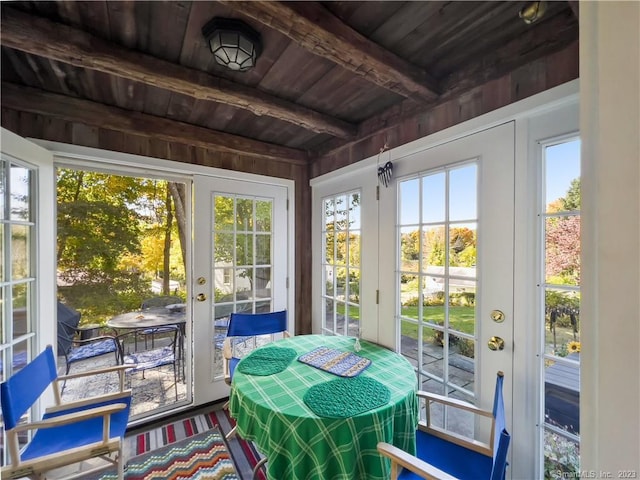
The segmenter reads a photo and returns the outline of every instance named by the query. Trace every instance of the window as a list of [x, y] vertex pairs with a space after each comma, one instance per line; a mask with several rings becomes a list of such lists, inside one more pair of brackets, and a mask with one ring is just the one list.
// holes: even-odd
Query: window
[[[3, 157], [0, 163], [0, 332], [0, 381], [5, 381], [16, 371], [24, 367], [33, 356], [32, 348], [36, 333], [35, 316], [36, 283], [35, 272], [35, 246], [36, 242], [35, 201], [36, 170], [19, 164]], [[6, 459], [1, 458], [3, 466]]]
[[544, 386], [544, 419], [543, 426], [544, 468], [545, 474], [556, 473], [579, 474], [579, 409], [580, 393], [579, 389], [581, 344], [580, 339], [580, 173], [580, 140], [575, 138], [543, 145], [543, 183], [544, 191], [539, 213], [541, 238], [541, 276], [539, 292], [542, 306], [540, 323], [543, 341], [541, 355]]
[[[398, 237], [400, 258], [398, 275], [400, 327], [400, 351], [416, 366], [421, 389], [475, 402], [476, 342], [476, 322], [475, 297], [477, 288], [476, 249], [478, 225], [478, 166], [475, 161], [428, 172], [417, 178], [408, 179], [399, 183], [399, 214]], [[458, 418], [455, 422], [461, 433], [469, 435], [472, 428]]]
[[2, 259], [0, 271], [0, 292], [2, 303], [2, 319], [0, 323], [2, 342], [1, 374], [3, 381], [11, 376], [12, 372], [23, 367], [30, 358], [29, 352], [30, 341], [34, 335], [33, 302], [35, 298], [36, 281], [35, 276], [35, 210], [33, 206], [36, 171], [3, 158], [0, 164], [0, 204], [1, 240], [0, 244]]
[[323, 312], [323, 332], [360, 337], [360, 297], [361, 273], [361, 192], [355, 191], [324, 198], [322, 202], [323, 210], [322, 234], [324, 255], [321, 262], [323, 279], [322, 286]]

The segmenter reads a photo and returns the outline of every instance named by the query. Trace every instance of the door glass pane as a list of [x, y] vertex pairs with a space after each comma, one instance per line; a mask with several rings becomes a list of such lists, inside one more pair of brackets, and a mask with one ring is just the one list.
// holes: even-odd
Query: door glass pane
[[579, 421], [580, 391], [580, 357], [586, 353], [581, 351], [580, 332], [580, 248], [581, 242], [580, 217], [580, 139], [573, 139], [543, 147], [543, 202], [539, 207], [540, 228], [544, 238], [541, 255], [543, 281], [539, 292], [543, 301], [540, 323], [543, 340], [542, 344], [544, 407], [543, 431], [544, 471], [568, 477], [580, 475], [580, 425]]
[[445, 219], [445, 202], [446, 174], [444, 172], [437, 174], [433, 174], [422, 178], [423, 201], [422, 212], [422, 223], [442, 223]]
[[321, 267], [323, 272], [323, 330], [327, 333], [354, 336], [360, 336], [360, 330], [361, 234], [361, 193], [356, 191], [325, 198], [322, 203], [324, 223], [323, 221], [322, 239], [324, 254]]
[[[460, 166], [426, 173], [419, 177], [399, 182], [401, 213], [401, 223], [398, 227], [400, 259], [399, 270], [401, 351], [415, 362], [420, 383], [453, 397], [475, 399], [475, 376], [476, 324], [475, 317], [477, 217], [477, 164], [469, 163]], [[441, 412], [442, 423], [457, 425], [467, 422], [466, 418], [448, 411]], [[472, 424], [459, 430], [472, 429]]]
[[418, 204], [420, 195], [419, 189], [420, 183], [419, 178], [400, 182], [400, 222], [402, 225], [417, 224], [419, 221], [419, 211], [414, 207]]
[[213, 229], [213, 255], [214, 300], [212, 304], [212, 332], [214, 330], [212, 378], [222, 375], [222, 346], [230, 314], [236, 312], [254, 313], [271, 311], [272, 302], [271, 279], [273, 264], [272, 226], [273, 220], [273, 200], [253, 196], [216, 193], [213, 197], [214, 216]]
[[29, 261], [31, 257], [30, 253], [31, 245], [30, 233], [32, 227], [28, 225], [11, 225], [11, 231], [12, 241], [11, 245], [12, 259], [12, 274], [13, 280], [23, 279], [31, 275]]
[[[35, 354], [32, 348], [37, 334], [32, 323], [34, 317], [35, 307], [36, 266], [33, 260], [34, 250], [33, 240], [36, 230], [33, 214], [35, 210], [35, 185], [37, 170], [31, 167], [20, 165], [3, 157], [0, 161], [0, 348], [0, 382], [6, 381], [11, 375], [24, 367]], [[8, 449], [0, 449], [0, 465], [7, 464]], [[3, 427], [0, 439], [0, 445], [7, 445]], [[22, 447], [27, 439], [27, 435], [19, 435], [19, 443]]]
[[11, 193], [9, 201], [10, 207], [10, 216], [11, 220], [19, 220], [26, 221], [30, 220], [31, 213], [30, 202], [30, 190], [32, 186], [31, 181], [31, 172], [29, 168], [15, 165], [11, 165]]
[[271, 264], [271, 235], [256, 235], [256, 264]]
[[460, 168], [452, 169], [449, 173], [449, 221], [472, 220], [477, 217], [477, 164], [471, 164]]

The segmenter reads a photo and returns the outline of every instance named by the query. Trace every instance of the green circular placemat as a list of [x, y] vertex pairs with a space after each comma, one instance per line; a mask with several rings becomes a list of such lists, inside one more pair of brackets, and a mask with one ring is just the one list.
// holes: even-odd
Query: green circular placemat
[[262, 376], [270, 375], [284, 371], [297, 355], [297, 353], [294, 349], [277, 347], [263, 347], [256, 350], [240, 361], [237, 367], [238, 371], [244, 374]]
[[390, 392], [388, 388], [372, 378], [360, 376], [352, 378], [341, 378], [313, 386], [304, 394], [303, 400], [316, 415], [324, 417], [343, 418], [355, 416], [388, 403], [390, 399]]

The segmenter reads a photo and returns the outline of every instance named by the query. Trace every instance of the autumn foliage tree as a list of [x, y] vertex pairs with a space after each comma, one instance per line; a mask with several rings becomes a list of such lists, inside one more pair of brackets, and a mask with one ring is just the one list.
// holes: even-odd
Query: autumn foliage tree
[[[139, 308], [142, 299], [151, 295], [151, 280], [161, 270], [168, 281], [168, 270], [172, 270], [172, 262], [168, 257], [181, 257], [179, 245], [173, 250], [169, 244], [172, 238], [171, 231], [180, 227], [172, 219], [174, 204], [166, 181], [69, 169], [58, 169], [57, 185], [57, 268], [60, 281], [58, 292], [61, 298], [82, 313], [84, 322], [98, 322], [124, 311]], [[176, 272], [184, 272], [184, 264], [182, 258], [174, 263]], [[150, 237], [160, 238], [159, 242], [152, 241]]]

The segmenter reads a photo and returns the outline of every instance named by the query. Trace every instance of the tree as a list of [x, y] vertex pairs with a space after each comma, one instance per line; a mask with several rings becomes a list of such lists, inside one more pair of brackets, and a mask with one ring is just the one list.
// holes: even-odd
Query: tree
[[[581, 249], [580, 234], [580, 216], [573, 214], [548, 218], [546, 224], [546, 276], [548, 282], [550, 277], [554, 277], [553, 283], [580, 285], [580, 255]], [[547, 211], [551, 213], [562, 212], [573, 212], [580, 209], [581, 200], [580, 195], [580, 177], [572, 180], [565, 196], [547, 205]]]
[[568, 191], [565, 197], [561, 199], [563, 206], [564, 210], [569, 211], [575, 210], [579, 210], [581, 206], [581, 197], [580, 188], [581, 190], [580, 181], [579, 177], [572, 180]]
[[[61, 296], [83, 313], [83, 320], [98, 321], [123, 311], [138, 308], [142, 299], [150, 295], [150, 282], [161, 270], [167, 294], [170, 274], [178, 268], [184, 273], [184, 256], [174, 250], [172, 238], [176, 228], [182, 240], [186, 223], [183, 210], [174, 216], [174, 209], [179, 207], [173, 200], [175, 192], [184, 201], [184, 193], [180, 196], [180, 185], [184, 191], [184, 185], [176, 184], [172, 190], [166, 181], [59, 168], [57, 185], [58, 201], [58, 233], [57, 258], [59, 275], [66, 285], [60, 287]], [[184, 252], [184, 240], [180, 245]]]

